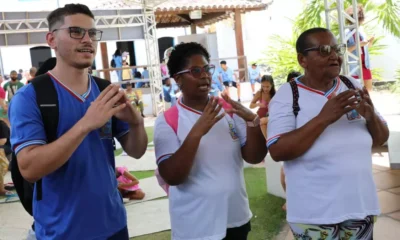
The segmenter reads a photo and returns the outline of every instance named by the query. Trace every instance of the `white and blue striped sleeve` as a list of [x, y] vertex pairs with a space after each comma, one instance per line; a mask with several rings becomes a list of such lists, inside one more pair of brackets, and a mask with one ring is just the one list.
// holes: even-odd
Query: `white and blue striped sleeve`
[[155, 123], [154, 132], [154, 145], [155, 149], [156, 161], [157, 165], [166, 160], [170, 157], [179, 149], [180, 143], [178, 138], [172, 127], [168, 125], [165, 119], [164, 115], [160, 115], [157, 119]]
[[267, 149], [273, 144], [277, 142], [282, 134], [290, 132], [296, 129], [296, 119], [293, 112], [293, 99], [292, 92], [291, 88], [289, 84], [284, 84], [278, 91], [271, 101], [269, 105], [269, 117], [267, 129]]
[[27, 85], [19, 90], [12, 99], [9, 108], [9, 117], [11, 128], [11, 136], [10, 140], [16, 155], [24, 148], [33, 145], [43, 145], [47, 143], [47, 140], [39, 108], [36, 102], [36, 94], [32, 85]]

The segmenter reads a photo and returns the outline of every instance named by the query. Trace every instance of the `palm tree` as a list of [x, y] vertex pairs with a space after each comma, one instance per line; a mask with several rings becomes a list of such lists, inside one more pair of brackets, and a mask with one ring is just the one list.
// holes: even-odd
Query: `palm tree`
[[[295, 41], [300, 34], [308, 29], [316, 27], [325, 27], [326, 25], [324, 0], [311, 0], [304, 4], [304, 10], [295, 19], [293, 27], [293, 34], [290, 40], [287, 40], [278, 36], [272, 36], [270, 46], [267, 50], [266, 57], [259, 62], [263, 62], [272, 67], [273, 71], [275, 77], [282, 78], [287, 74], [287, 70], [299, 70], [296, 57], [295, 46]], [[363, 4], [365, 11], [368, 15], [364, 25], [365, 30], [368, 35], [372, 35], [378, 24], [386, 31], [395, 36], [400, 38], [400, 0], [386, 0], [382, 3], [378, 4], [371, 0], [358, 0], [358, 3]], [[378, 55], [382, 54], [382, 50], [387, 46], [380, 44], [383, 36], [376, 36], [373, 44], [369, 49], [370, 55]], [[338, 35], [339, 27], [337, 23], [332, 22], [331, 29], [335, 35]], [[383, 69], [372, 69], [375, 78], [380, 79], [380, 74]], [[352, 0], [344, 0], [345, 9], [352, 4]], [[330, 8], [337, 7], [334, 2]], [[369, 16], [373, 16], [373, 18], [368, 18]]]
[[[365, 24], [367, 27], [369, 23], [375, 22], [380, 25], [387, 31], [393, 35], [400, 38], [400, 1], [396, 0], [386, 0], [380, 4], [374, 3], [377, 1], [365, 0], [358, 0], [358, 3], [363, 4], [366, 12], [368, 16], [373, 16], [372, 20], [367, 18]], [[298, 32], [302, 32], [310, 28], [320, 26], [326, 26], [324, 0], [312, 0], [305, 7], [304, 11], [296, 18], [294, 29]], [[352, 5], [352, 0], [343, 0], [346, 8]], [[329, 7], [333, 8], [336, 7], [336, 3], [334, 3]]]

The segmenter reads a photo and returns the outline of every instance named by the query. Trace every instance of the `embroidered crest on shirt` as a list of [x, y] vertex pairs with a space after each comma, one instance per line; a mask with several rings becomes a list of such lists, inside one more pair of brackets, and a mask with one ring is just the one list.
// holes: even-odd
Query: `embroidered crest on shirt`
[[230, 134], [233, 140], [237, 140], [238, 139], [238, 135], [233, 122], [232, 121], [228, 121], [228, 123]]
[[103, 139], [107, 139], [112, 138], [112, 128], [111, 119], [108, 121], [107, 121], [105, 125], [99, 129], [100, 138]]

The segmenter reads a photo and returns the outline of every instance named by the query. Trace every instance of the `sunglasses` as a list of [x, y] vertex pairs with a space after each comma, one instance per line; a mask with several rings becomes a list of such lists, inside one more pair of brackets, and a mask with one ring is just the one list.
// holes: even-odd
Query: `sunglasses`
[[305, 53], [311, 51], [317, 51], [319, 52], [321, 56], [325, 57], [331, 55], [332, 51], [334, 51], [337, 55], [342, 56], [345, 54], [347, 47], [345, 44], [341, 44], [332, 46], [328, 45], [321, 45], [317, 47], [308, 48], [303, 51], [303, 53]]
[[86, 29], [79, 27], [70, 27], [66, 28], [62, 28], [53, 30], [53, 32], [61, 30], [68, 30], [71, 38], [76, 39], [82, 40], [85, 37], [86, 33], [87, 32], [89, 36], [92, 41], [99, 41], [101, 40], [103, 31], [95, 29]]
[[201, 78], [203, 72], [205, 72], [207, 75], [212, 76], [215, 70], [215, 66], [213, 65], [206, 65], [208, 66], [200, 67], [192, 67], [188, 69], [181, 71], [175, 74], [175, 76], [186, 73], [190, 73], [193, 77], [197, 78]]

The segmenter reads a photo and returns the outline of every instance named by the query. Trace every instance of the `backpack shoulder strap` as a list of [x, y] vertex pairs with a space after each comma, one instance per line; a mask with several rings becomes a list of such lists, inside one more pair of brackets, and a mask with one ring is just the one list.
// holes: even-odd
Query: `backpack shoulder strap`
[[[43, 74], [33, 79], [31, 82], [35, 90], [36, 96], [36, 101], [38, 106], [41, 113], [43, 123], [48, 143], [55, 141], [57, 138], [57, 131], [59, 119], [59, 110], [58, 95], [55, 87], [53, 82], [51, 78], [48, 74]], [[42, 200], [42, 179], [36, 182], [37, 200]]]
[[355, 90], [355, 87], [353, 83], [346, 77], [342, 75], [339, 75], [340, 80], [346, 85], [348, 89], [351, 89]]
[[179, 111], [176, 105], [172, 107], [171, 108], [164, 112], [164, 116], [167, 123], [173, 130], [175, 133], [176, 134], [177, 134], [178, 124], [179, 115]]
[[93, 76], [92, 76], [96, 83], [99, 88], [100, 92], [102, 91], [110, 85], [111, 83], [110, 81], [106, 80]]
[[293, 112], [295, 116], [296, 118], [300, 110], [300, 108], [298, 102], [299, 98], [299, 94], [298, 87], [296, 81], [293, 80], [289, 82], [292, 90], [293, 102], [292, 109], [293, 107]]

